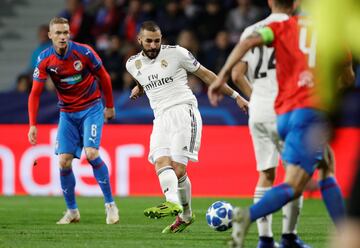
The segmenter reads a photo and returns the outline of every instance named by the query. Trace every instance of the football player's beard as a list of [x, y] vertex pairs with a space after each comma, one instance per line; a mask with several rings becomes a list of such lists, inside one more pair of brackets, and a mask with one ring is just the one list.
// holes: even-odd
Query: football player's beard
[[160, 51], [160, 47], [156, 49], [150, 49], [146, 50], [141, 43], [141, 47], [144, 53], [148, 58], [153, 59], [157, 57]]

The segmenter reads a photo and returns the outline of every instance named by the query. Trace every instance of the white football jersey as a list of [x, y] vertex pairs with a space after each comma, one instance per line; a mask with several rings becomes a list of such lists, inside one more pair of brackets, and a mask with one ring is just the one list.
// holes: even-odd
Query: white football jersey
[[[247, 77], [252, 84], [253, 89], [249, 104], [249, 122], [264, 122], [276, 120], [276, 114], [274, 108], [274, 102], [278, 92], [278, 87], [275, 68], [275, 53], [274, 48], [265, 46], [260, 47], [256, 47], [247, 52], [241, 61], [247, 62], [248, 68], [247, 73]], [[245, 29], [240, 39], [242, 41], [255, 31], [273, 22], [277, 22], [287, 20], [290, 16], [280, 13], [273, 13], [265, 19]]]
[[153, 109], [155, 117], [161, 114], [165, 109], [178, 104], [191, 104], [197, 107], [197, 102], [196, 98], [188, 85], [187, 72], [193, 72], [199, 69], [200, 64], [188, 50], [180, 46], [162, 45], [158, 56], [154, 59], [150, 59], [141, 52], [129, 58], [126, 64], [127, 71], [140, 83], [149, 99], [151, 108]]

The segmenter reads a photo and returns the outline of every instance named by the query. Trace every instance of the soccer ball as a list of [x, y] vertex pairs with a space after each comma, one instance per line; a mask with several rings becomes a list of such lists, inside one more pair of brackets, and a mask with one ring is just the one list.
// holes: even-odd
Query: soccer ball
[[206, 213], [206, 218], [208, 225], [212, 228], [217, 231], [225, 231], [232, 227], [232, 222], [233, 208], [231, 204], [227, 202], [223, 201], [217, 201], [212, 204], [208, 209]]

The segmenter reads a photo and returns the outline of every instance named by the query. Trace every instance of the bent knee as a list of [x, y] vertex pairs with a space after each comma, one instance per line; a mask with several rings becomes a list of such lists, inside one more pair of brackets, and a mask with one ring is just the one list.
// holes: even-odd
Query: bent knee
[[298, 181], [294, 182], [296, 181], [285, 181], [285, 183], [289, 185], [292, 189], [294, 193], [294, 198], [297, 198], [301, 196], [305, 188], [306, 183], [301, 183]]
[[175, 172], [178, 179], [182, 177], [186, 174], [186, 166], [182, 164], [174, 162], [172, 162], [172, 167], [173, 167]]
[[275, 168], [273, 168], [263, 171], [259, 171], [259, 177], [257, 185], [261, 187], [271, 187], [273, 185], [275, 178]]
[[99, 155], [98, 149], [91, 147], [86, 147], [85, 150], [85, 152], [87, 160], [91, 161], [92, 160], [96, 159]]
[[155, 162], [155, 170], [157, 171], [162, 168], [168, 166], [172, 166], [171, 162], [171, 158], [166, 156], [162, 156], [162, 157], [157, 158]]
[[63, 169], [71, 168], [73, 157], [72, 155], [68, 154], [61, 154], [59, 157], [59, 166], [62, 170]]

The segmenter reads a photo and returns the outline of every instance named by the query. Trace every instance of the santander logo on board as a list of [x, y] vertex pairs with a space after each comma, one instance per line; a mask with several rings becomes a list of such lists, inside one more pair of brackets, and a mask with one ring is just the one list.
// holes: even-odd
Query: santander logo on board
[[[49, 144], [41, 144], [29, 147], [21, 154], [18, 165], [16, 165], [15, 152], [9, 147], [0, 143], [0, 161], [2, 162], [0, 168], [2, 177], [1, 180], [0, 195], [12, 195], [16, 194], [16, 178], [18, 178], [25, 192], [31, 195], [62, 195], [59, 176], [58, 157], [54, 153], [54, 148], [56, 140], [56, 129], [54, 128], [49, 132], [50, 138]], [[121, 196], [125, 196], [129, 195], [129, 173], [130, 159], [136, 157], [143, 157], [145, 154], [145, 149], [143, 144], [124, 144], [116, 147], [115, 152], [115, 156], [112, 160], [107, 150], [100, 146], [100, 155], [108, 167], [111, 176], [114, 167], [116, 174], [112, 178], [116, 179], [111, 184], [115, 185], [114, 194]], [[93, 172], [91, 167], [87, 162], [84, 152], [80, 159], [74, 159], [72, 164], [76, 180], [76, 193], [80, 195], [91, 196], [98, 196], [102, 195], [100, 188], [96, 183], [90, 183], [84, 179], [93, 176]], [[41, 158], [49, 158], [49, 165], [48, 176], [49, 180], [45, 183], [39, 183], [35, 178], [34, 171], [38, 168], [34, 167], [34, 161]]]

